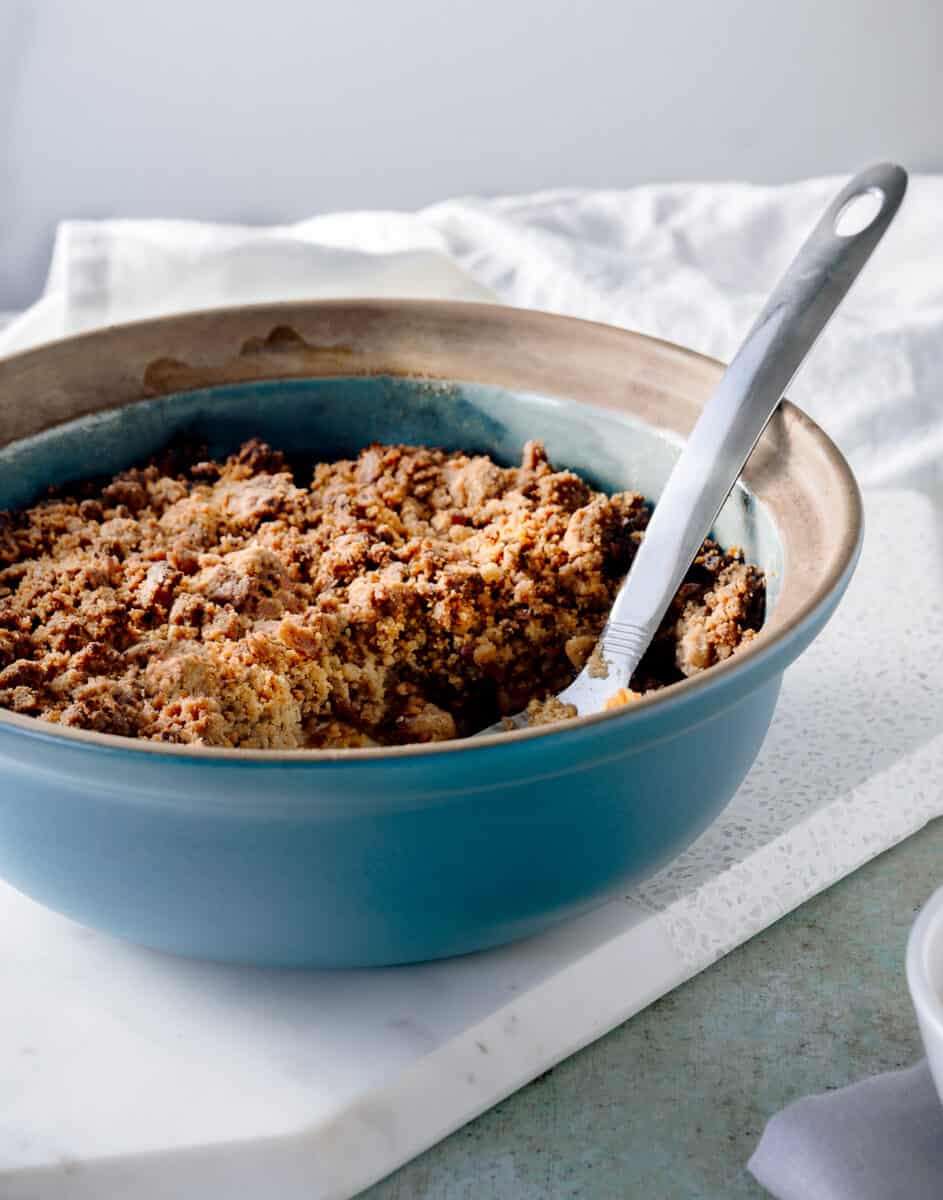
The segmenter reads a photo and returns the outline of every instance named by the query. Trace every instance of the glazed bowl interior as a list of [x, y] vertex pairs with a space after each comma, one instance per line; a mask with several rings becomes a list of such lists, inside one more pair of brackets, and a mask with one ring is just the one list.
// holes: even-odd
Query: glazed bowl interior
[[[685, 438], [722, 373], [722, 365], [676, 346], [607, 326], [490, 305], [399, 301], [339, 301], [220, 310], [119, 326], [36, 349], [0, 362], [0, 507], [22, 507], [52, 486], [115, 472], [146, 458], [180, 435], [200, 439], [214, 456], [229, 453], [248, 437], [261, 436], [300, 460], [353, 455], [372, 442], [406, 442], [488, 453], [501, 463], [515, 463], [526, 440], [541, 437], [555, 466], [571, 468], [605, 490], [632, 489], [656, 503]], [[767, 573], [767, 613], [762, 634], [731, 659], [618, 711], [567, 722], [567, 732], [598, 722], [643, 722], [648, 709], [681, 703], [684, 695], [708, 689], [762, 657], [784, 661], [812, 638], [847, 583], [861, 543], [861, 506], [855, 482], [839, 452], [814, 423], [785, 401], [769, 425], [716, 523], [714, 534], [725, 548], [737, 545]], [[374, 750], [292, 751], [292, 756], [435, 754], [466, 742]], [[56, 729], [56, 736], [100, 744], [129, 743], [111, 735]], [[0, 726], [49, 731], [37, 720], [0, 710]], [[174, 751], [189, 754], [278, 755], [279, 751], [228, 751], [196, 746]], [[555, 735], [547, 728], [500, 735], [502, 742]], [[166, 754], [171, 748], [137, 741], [137, 749]]]
[[[605, 491], [635, 490], [655, 503], [680, 452], [681, 438], [623, 413], [564, 399], [457, 380], [438, 381], [380, 376], [247, 382], [169, 395], [74, 420], [0, 449], [0, 508], [15, 509], [35, 501], [50, 487], [116, 473], [157, 453], [173, 439], [191, 439], [206, 446], [212, 458], [224, 457], [252, 437], [261, 437], [302, 465], [354, 456], [370, 442], [418, 444], [483, 453], [508, 466], [519, 461], [523, 444], [530, 438], [541, 437], [555, 466], [570, 468]], [[769, 610], [773, 611], [783, 568], [783, 545], [769, 512], [743, 484], [736, 485], [716, 523], [714, 534], [724, 547], [737, 545], [767, 573]]]

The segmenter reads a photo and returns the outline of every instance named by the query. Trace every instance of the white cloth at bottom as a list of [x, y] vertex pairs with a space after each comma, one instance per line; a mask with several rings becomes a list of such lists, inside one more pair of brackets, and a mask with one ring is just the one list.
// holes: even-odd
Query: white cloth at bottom
[[925, 1061], [909, 1069], [880, 1075], [833, 1092], [801, 1098], [771, 1119], [748, 1166], [757, 1181], [778, 1200], [939, 1200], [943, 1195], [943, 1109]]

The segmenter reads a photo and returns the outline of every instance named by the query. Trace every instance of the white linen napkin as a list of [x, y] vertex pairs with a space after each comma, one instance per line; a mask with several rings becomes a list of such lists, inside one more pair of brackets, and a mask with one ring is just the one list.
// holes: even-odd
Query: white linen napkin
[[943, 1111], [926, 1062], [908, 1069], [884, 1074], [827, 1094], [801, 1098], [770, 1120], [747, 1167], [760, 1184], [779, 1200], [939, 1200], [943, 1193]]
[[[728, 359], [776, 280], [843, 180], [833, 177], [771, 188], [737, 184], [671, 184], [616, 191], [561, 191], [521, 197], [453, 200], [415, 214], [371, 212], [319, 216], [293, 226], [257, 228], [174, 221], [67, 221], [60, 229], [44, 297], [0, 336], [0, 353], [101, 324], [190, 308], [263, 300], [327, 296], [394, 295], [487, 298], [621, 324]], [[943, 482], [943, 176], [913, 177], [901, 214], [790, 392], [841, 444], [865, 486], [911, 487]]]
[[256, 227], [167, 220], [66, 221], [59, 225], [46, 287], [40, 300], [0, 332], [0, 354], [8, 354], [48, 340], [115, 323], [178, 312], [255, 302], [364, 296], [496, 300], [495, 295], [462, 271], [448, 255], [446, 244], [435, 230], [407, 214], [369, 213], [317, 217], [291, 226]]

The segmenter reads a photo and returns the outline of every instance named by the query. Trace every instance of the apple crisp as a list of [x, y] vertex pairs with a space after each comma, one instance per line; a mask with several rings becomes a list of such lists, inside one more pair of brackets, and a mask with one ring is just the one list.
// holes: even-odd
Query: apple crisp
[[[565, 688], [591, 654], [612, 599], [643, 535], [650, 511], [638, 494], [601, 494], [573, 472], [552, 468], [539, 441], [526, 444], [519, 467], [503, 468], [486, 456], [402, 445], [372, 445], [351, 460], [304, 465], [254, 439], [222, 463], [180, 447], [115, 477], [61, 489], [20, 512], [0, 514], [0, 706], [57, 724], [139, 738], [222, 747], [292, 749], [428, 742], [466, 735]], [[729, 657], [761, 627], [765, 581], [759, 569], [708, 540], [704, 545], [631, 684], [635, 693], [663, 687]]]

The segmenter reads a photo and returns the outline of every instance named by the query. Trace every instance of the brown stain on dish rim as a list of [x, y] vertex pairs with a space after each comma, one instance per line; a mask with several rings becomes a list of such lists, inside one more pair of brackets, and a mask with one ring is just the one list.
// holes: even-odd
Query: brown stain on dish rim
[[[368, 371], [356, 364], [356, 349], [350, 344], [313, 345], [289, 325], [275, 325], [265, 337], [253, 336], [246, 339], [235, 357], [216, 364], [199, 365], [171, 357], [161, 357], [150, 362], [143, 371], [142, 388], [145, 397], [155, 397], [217, 385], [273, 378], [300, 377], [338, 373], [353, 375], [375, 373], [373, 367]], [[405, 373], [402, 367], [391, 365], [388, 374]]]

